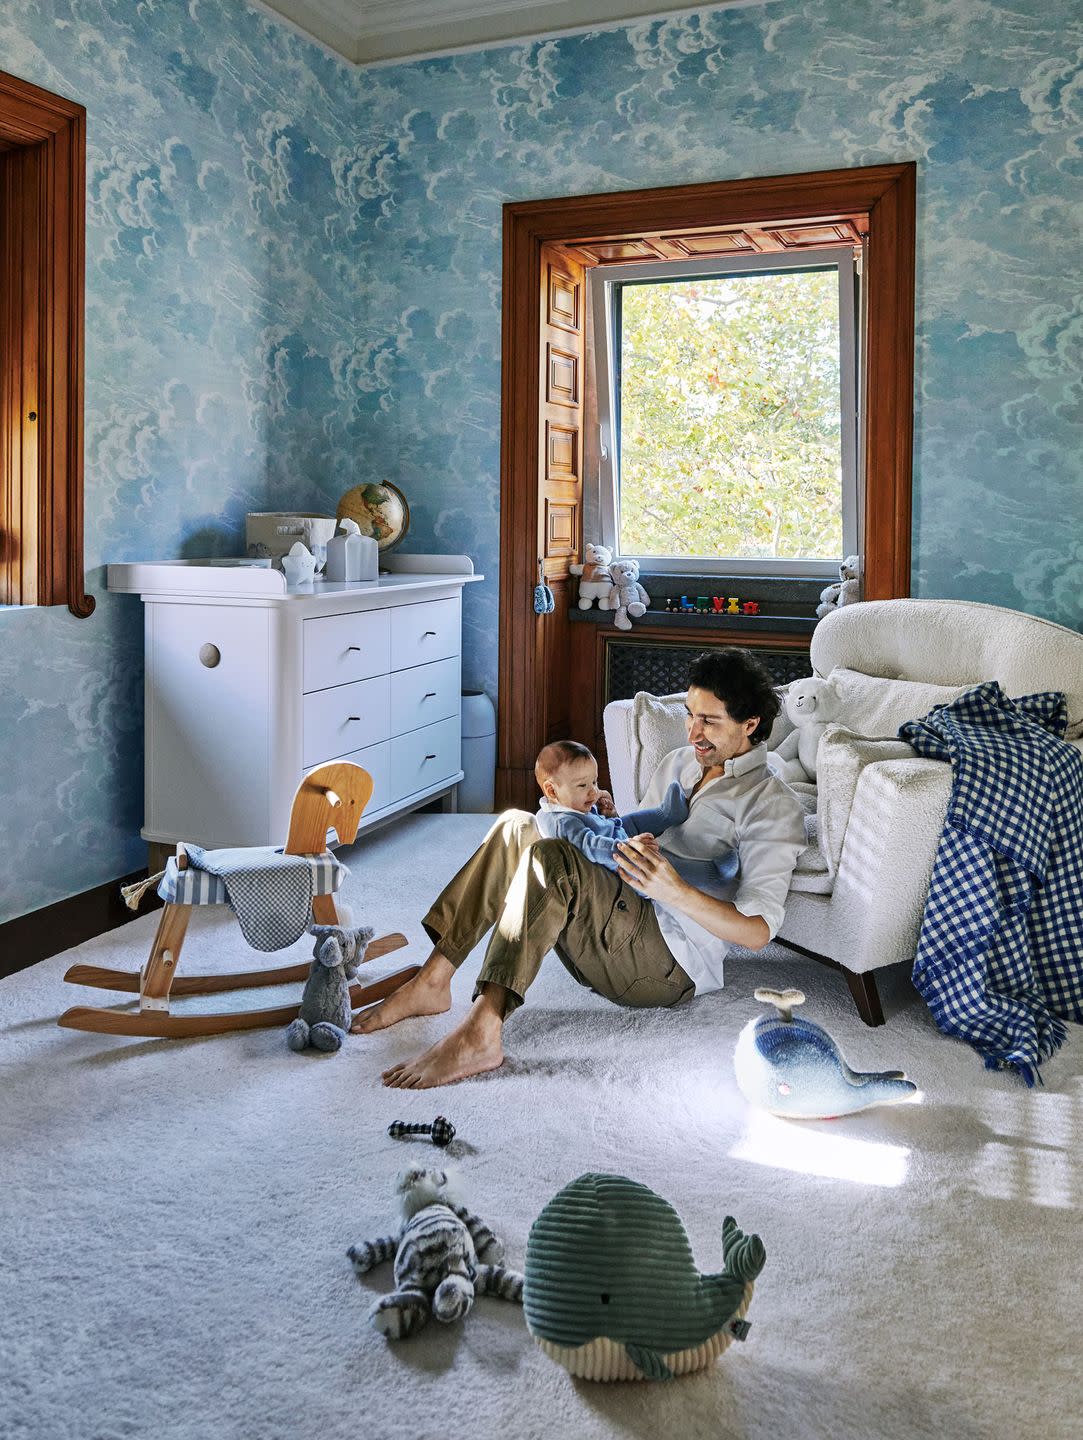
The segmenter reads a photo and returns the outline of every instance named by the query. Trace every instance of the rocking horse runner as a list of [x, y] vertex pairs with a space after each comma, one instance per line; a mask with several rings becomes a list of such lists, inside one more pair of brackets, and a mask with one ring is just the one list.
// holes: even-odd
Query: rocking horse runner
[[[169, 1011], [169, 998], [306, 980], [311, 961], [265, 970], [227, 974], [176, 977], [177, 965], [193, 905], [233, 902], [247, 937], [264, 949], [282, 948], [282, 938], [275, 944], [274, 928], [258, 939], [252, 929], [259, 921], [248, 901], [229, 894], [225, 874], [247, 860], [250, 871], [262, 863], [286, 869], [285, 857], [303, 857], [309, 862], [290, 877], [304, 887], [302, 929], [283, 943], [299, 938], [309, 917], [323, 926], [340, 924], [333, 894], [345, 871], [326, 847], [327, 829], [334, 828], [342, 844], [355, 840], [360, 819], [374, 786], [366, 770], [349, 762], [333, 762], [317, 768], [303, 779], [294, 797], [287, 841], [281, 853], [273, 849], [200, 852], [201, 869], [190, 869], [187, 849], [181, 844], [167, 868], [159, 892], [167, 899], [149, 959], [139, 973], [75, 964], [65, 974], [66, 981], [110, 990], [139, 993], [140, 1009], [134, 1013], [96, 1007], [72, 1007], [57, 1019], [60, 1026], [109, 1034], [177, 1038], [288, 1024], [298, 1015], [299, 1004], [230, 1013], [173, 1015]], [[350, 1002], [356, 1009], [383, 999], [418, 972], [412, 965], [367, 986], [350, 986]], [[368, 942], [366, 961], [399, 949], [407, 943], [405, 936], [397, 932]], [[285, 909], [297, 909], [297, 893], [287, 898]]]

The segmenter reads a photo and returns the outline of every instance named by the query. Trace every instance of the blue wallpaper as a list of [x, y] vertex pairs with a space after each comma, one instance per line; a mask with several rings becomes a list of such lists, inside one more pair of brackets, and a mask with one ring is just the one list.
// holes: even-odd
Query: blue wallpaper
[[0, 920], [102, 882], [142, 863], [142, 626], [139, 602], [100, 594], [108, 560], [238, 552], [247, 509], [328, 508], [358, 479], [384, 475], [402, 485], [412, 504], [411, 548], [466, 550], [490, 579], [465, 595], [465, 680], [496, 694], [501, 206], [510, 200], [914, 159], [919, 163], [917, 425], [915, 452], [914, 593], [989, 600], [1083, 627], [1083, 292], [1080, 263], [1083, 163], [1083, 26], [1075, 0], [918, 0], [894, 7], [864, 0], [744, 7], [359, 72], [242, 0], [40, 0], [0, 0], [0, 66], [88, 106], [86, 560], [99, 610], [84, 622], [57, 610], [0, 610], [0, 726], [4, 747]]

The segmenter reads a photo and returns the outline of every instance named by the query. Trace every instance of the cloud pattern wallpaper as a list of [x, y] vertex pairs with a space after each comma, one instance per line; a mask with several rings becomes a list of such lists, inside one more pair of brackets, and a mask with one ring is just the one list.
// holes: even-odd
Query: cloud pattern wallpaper
[[985, 600], [1083, 626], [1083, 19], [1074, 0], [912, 0], [894, 7], [868, 0], [748, 5], [371, 70], [356, 70], [246, 0], [0, 0], [0, 68], [85, 103], [88, 113], [86, 420], [86, 563], [98, 610], [81, 622], [61, 610], [0, 609], [0, 721], [4, 758], [0, 921], [94, 886], [142, 865], [142, 618], [139, 600], [102, 593], [108, 561], [240, 553], [247, 510], [290, 507], [328, 510], [359, 479], [388, 477], [406, 491], [414, 518], [408, 548], [466, 551], [488, 578], [465, 595], [464, 681], [496, 695], [501, 205], [514, 200], [908, 160], [919, 162], [913, 593]]

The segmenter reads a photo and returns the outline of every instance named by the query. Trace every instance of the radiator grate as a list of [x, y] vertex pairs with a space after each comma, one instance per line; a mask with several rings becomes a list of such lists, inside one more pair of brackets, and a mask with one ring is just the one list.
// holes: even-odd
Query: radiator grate
[[[701, 645], [660, 645], [645, 641], [609, 641], [606, 646], [604, 702], [631, 698], [640, 690], [660, 695], [679, 692], [685, 688], [691, 663], [708, 647]], [[744, 646], [767, 670], [776, 686], [811, 675], [812, 668], [807, 648], [761, 648]]]

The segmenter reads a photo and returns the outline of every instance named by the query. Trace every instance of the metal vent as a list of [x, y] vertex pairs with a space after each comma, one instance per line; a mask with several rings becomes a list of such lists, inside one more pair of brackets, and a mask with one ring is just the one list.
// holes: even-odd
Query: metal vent
[[[678, 692], [686, 687], [690, 666], [707, 646], [659, 645], [648, 642], [610, 641], [606, 646], [605, 691], [604, 702], [632, 698], [638, 690], [660, 695]], [[742, 647], [761, 663], [777, 686], [810, 675], [812, 667], [807, 649]]]

